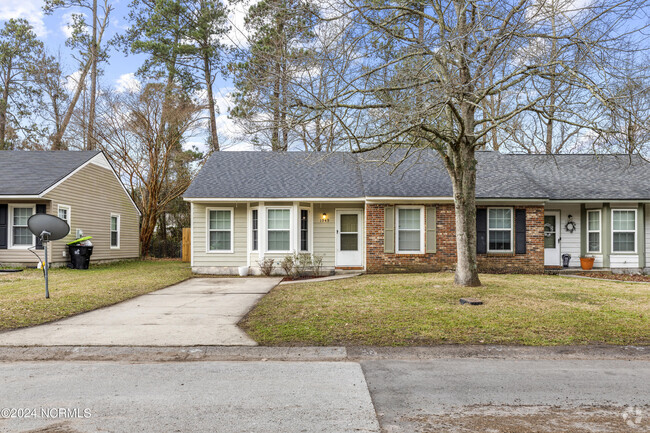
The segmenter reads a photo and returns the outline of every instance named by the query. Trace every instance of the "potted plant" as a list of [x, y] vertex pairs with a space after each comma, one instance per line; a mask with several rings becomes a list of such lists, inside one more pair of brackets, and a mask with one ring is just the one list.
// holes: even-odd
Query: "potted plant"
[[592, 256], [586, 255], [588, 256], [580, 257], [581, 268], [584, 270], [591, 270], [593, 267], [595, 258]]

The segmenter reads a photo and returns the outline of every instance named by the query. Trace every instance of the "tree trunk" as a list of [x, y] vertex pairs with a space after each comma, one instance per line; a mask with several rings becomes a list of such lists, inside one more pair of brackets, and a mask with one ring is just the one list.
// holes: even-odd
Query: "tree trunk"
[[141, 255], [143, 259], [149, 257], [151, 244], [156, 223], [156, 218], [154, 214], [149, 214], [143, 219], [140, 236], [141, 246]]
[[213, 95], [211, 70], [208, 56], [206, 52], [203, 57], [204, 63], [204, 69], [206, 89], [207, 93], [210, 127], [210, 145], [212, 151], [219, 151], [220, 149], [217, 131], [215, 105]]
[[[549, 94], [550, 98], [549, 103], [549, 118], [546, 127], [546, 133], [545, 148], [546, 154], [555, 154], [553, 146], [553, 123], [556, 110], [557, 94], [555, 73], [556, 75], [556, 68], [554, 62], [550, 69], [550, 75], [551, 77], [550, 81]], [[551, 13], [552, 36], [553, 35], [551, 48], [552, 62], [556, 61], [557, 51], [557, 42], [556, 37], [557, 33], [555, 17], [555, 13]], [[553, 4], [553, 12], [555, 12], [555, 4]]]
[[9, 58], [7, 66], [6, 77], [3, 84], [2, 101], [0, 101], [0, 150], [8, 149], [6, 142], [6, 129], [9, 92], [10, 81], [12, 65], [11, 58]]
[[[58, 134], [61, 128], [61, 122], [59, 108], [57, 100], [59, 96], [55, 93], [51, 96], [52, 102], [53, 111], [55, 122], [55, 134]], [[63, 142], [59, 142], [56, 147], [52, 144], [52, 150], [68, 150], [68, 147]]]
[[76, 90], [63, 118], [60, 129], [57, 132], [52, 138], [52, 148], [62, 148], [62, 140], [63, 136], [72, 116], [74, 109], [83, 89], [85, 80], [91, 66], [91, 59], [88, 59], [82, 70]]
[[456, 169], [450, 172], [452, 180], [454, 197], [457, 253], [457, 264], [454, 281], [458, 285], [471, 287], [480, 286], [481, 284], [478, 274], [476, 248], [477, 237], [476, 232], [476, 202], [475, 198], [476, 182], [476, 162], [473, 146], [462, 146], [467, 148], [461, 150], [454, 156]]
[[273, 121], [271, 143], [272, 151], [281, 151], [280, 144], [280, 80], [279, 76], [276, 76], [274, 84], [273, 97], [272, 103], [273, 105]]
[[86, 142], [86, 150], [94, 150], [96, 146], [94, 134], [94, 130], [96, 105], [97, 64], [98, 62], [97, 25], [97, 0], [93, 0], [92, 18], [93, 20], [92, 28], [91, 53], [91, 80], [90, 96]]

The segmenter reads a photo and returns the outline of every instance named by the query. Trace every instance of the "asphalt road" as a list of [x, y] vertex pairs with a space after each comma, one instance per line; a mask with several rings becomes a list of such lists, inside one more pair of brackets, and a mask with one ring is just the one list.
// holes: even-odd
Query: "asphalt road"
[[[0, 419], [0, 431], [41, 433], [116, 432], [330, 432], [335, 433], [380, 431], [387, 432], [537, 432], [650, 432], [650, 363], [646, 361], [570, 360], [441, 359], [416, 361], [374, 360], [355, 362], [224, 362], [218, 361], [146, 363], [57, 361], [45, 362], [0, 362], [0, 408], [37, 409], [39, 417]], [[50, 418], [42, 418], [41, 408], [49, 411]]]
[[482, 432], [486, 431], [522, 433], [527, 432], [619, 432], [650, 431], [650, 361], [574, 360], [541, 360], [447, 359], [426, 361], [363, 361], [362, 366], [384, 432]]

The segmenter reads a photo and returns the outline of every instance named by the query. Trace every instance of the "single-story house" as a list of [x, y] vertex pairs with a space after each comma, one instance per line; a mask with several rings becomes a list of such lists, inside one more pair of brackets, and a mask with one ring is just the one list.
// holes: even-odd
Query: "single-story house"
[[52, 265], [62, 265], [69, 261], [66, 243], [83, 236], [92, 236], [93, 250], [91, 262], [139, 258], [139, 224], [140, 212], [104, 154], [99, 151], [0, 151], [0, 266], [34, 266], [39, 262], [28, 248], [44, 249], [39, 240], [27, 229], [27, 221], [34, 213], [44, 213], [57, 216], [67, 221], [72, 230], [66, 238], [49, 243], [48, 258]]
[[[264, 258], [282, 259], [287, 253], [306, 252], [322, 256], [326, 269], [361, 269], [368, 272], [431, 271], [454, 268], [456, 261], [455, 219], [451, 181], [438, 155], [429, 149], [408, 154], [401, 150], [386, 156], [383, 150], [369, 153], [247, 152], [216, 152], [208, 160], [184, 195], [184, 199], [191, 203], [191, 262], [193, 270], [200, 273], [235, 273], [238, 266], [250, 266], [252, 272], [259, 272], [258, 262]], [[505, 154], [481, 150], [477, 154], [477, 251], [480, 271], [543, 273], [545, 269], [561, 266], [563, 254], [571, 254], [569, 267], [580, 267], [580, 256], [594, 256], [596, 268], [633, 271], [648, 270], [647, 257], [650, 253], [650, 164], [640, 158], [623, 155], [555, 155]]]

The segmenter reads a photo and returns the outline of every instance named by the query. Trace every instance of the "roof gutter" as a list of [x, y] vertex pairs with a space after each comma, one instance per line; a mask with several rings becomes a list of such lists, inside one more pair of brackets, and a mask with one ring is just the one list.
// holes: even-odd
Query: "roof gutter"
[[364, 201], [366, 197], [336, 198], [310, 197], [293, 197], [271, 198], [264, 197], [244, 198], [226, 198], [222, 197], [216, 198], [198, 197], [200, 198], [192, 197], [183, 197], [183, 200], [192, 203], [200, 203], [204, 202], [208, 203], [221, 202], [254, 202], [258, 201], [271, 202], [304, 201], [335, 202], [355, 202]]
[[0, 199], [5, 200], [41, 200], [39, 199], [50, 200], [44, 198], [39, 195], [0, 195]]

